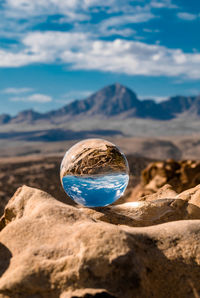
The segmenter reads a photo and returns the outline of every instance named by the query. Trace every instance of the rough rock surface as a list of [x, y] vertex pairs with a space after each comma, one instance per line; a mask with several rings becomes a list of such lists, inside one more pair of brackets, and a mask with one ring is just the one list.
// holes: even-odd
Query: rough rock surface
[[164, 193], [166, 197], [166, 190], [169, 196], [174, 196], [174, 192], [180, 193], [183, 191], [196, 186], [200, 183], [200, 162], [196, 161], [188, 160], [180, 161], [168, 160], [166, 161], [154, 162], [149, 164], [146, 169], [142, 171], [141, 179], [141, 183], [133, 190], [131, 195], [129, 196], [128, 201], [137, 200], [147, 195], [155, 193], [161, 188], [167, 184], [171, 186], [171, 190], [168, 186], [168, 190], [165, 189]]
[[[100, 297], [124, 297], [128, 298], [139, 297], [182, 297], [200, 297], [200, 230], [199, 199], [200, 186], [179, 195], [177, 199], [160, 199], [158, 196], [156, 201], [130, 203], [95, 209], [90, 209], [77, 206], [71, 206], [58, 201], [45, 192], [24, 186], [17, 191], [6, 207], [0, 225], [0, 298], [17, 297], [32, 298], [47, 297], [51, 298]], [[168, 222], [167, 221], [176, 219], [190, 219]], [[157, 225], [151, 225], [155, 223], [162, 223]], [[171, 214], [171, 218], [166, 215]], [[160, 218], [156, 222], [155, 218]]]

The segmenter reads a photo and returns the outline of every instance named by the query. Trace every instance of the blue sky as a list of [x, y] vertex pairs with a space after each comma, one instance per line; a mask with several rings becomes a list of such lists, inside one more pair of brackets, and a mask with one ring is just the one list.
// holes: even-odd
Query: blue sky
[[169, 96], [178, 94], [189, 95], [200, 94], [200, 2], [196, 0], [103, 0], [0, 0], [0, 98], [1, 102], [0, 113], [7, 113], [14, 114], [21, 110], [32, 108], [42, 112], [60, 107], [75, 99], [81, 99], [107, 85], [118, 82], [127, 86], [134, 90], [140, 98], [154, 98], [159, 101]]

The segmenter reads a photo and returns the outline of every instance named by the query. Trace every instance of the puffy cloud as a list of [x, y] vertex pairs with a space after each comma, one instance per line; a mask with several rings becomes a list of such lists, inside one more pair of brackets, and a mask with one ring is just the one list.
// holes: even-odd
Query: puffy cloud
[[178, 18], [179, 18], [183, 20], [189, 21], [193, 21], [193, 20], [197, 19], [198, 16], [197, 15], [185, 12], [181, 12], [177, 13]]
[[5, 12], [8, 17], [12, 17], [19, 18], [23, 17], [27, 18], [31, 16], [51, 15], [58, 14], [67, 16], [69, 21], [69, 19], [76, 20], [74, 21], [88, 19], [92, 9], [93, 10], [97, 11], [104, 10], [110, 10], [114, 7], [116, 11], [122, 11], [128, 7], [132, 7], [130, 4], [131, 0], [101, 0], [101, 3], [97, 0], [65, 0], [67, 1], [59, 0], [36, 0], [32, 1], [28, 0], [5, 0], [4, 6]]
[[[9, 38], [20, 39], [22, 35], [41, 23], [56, 22], [59, 24], [68, 23], [74, 31], [90, 32], [99, 36], [108, 36], [117, 35], [125, 37], [132, 36], [137, 32], [130, 27], [130, 24], [147, 22], [156, 16], [150, 10], [157, 8], [172, 8], [173, 6], [171, 0], [147, 0], [143, 1], [121, 0], [103, 0], [99, 1], [95, 0], [36, 0], [32, 1], [28, 0], [4, 0], [4, 1], [0, 10], [0, 17], [1, 21], [0, 26], [0, 35]], [[90, 22], [97, 12], [102, 12], [101, 17], [104, 21], [100, 21], [96, 24]], [[55, 16], [56, 19], [46, 18], [50, 16]]]
[[27, 18], [31, 16], [36, 16], [56, 14], [66, 15], [71, 19], [77, 20], [79, 16], [81, 19], [88, 18], [88, 14], [92, 11], [99, 11], [103, 10], [109, 13], [116, 12], [126, 12], [130, 13], [135, 11], [139, 9], [141, 11], [149, 9], [152, 7], [155, 8], [173, 8], [178, 7], [173, 4], [171, 0], [146, 0], [145, 4], [139, 1], [135, 3], [130, 0], [78, 0], [65, 0], [67, 1], [59, 0], [36, 0], [32, 1], [28, 0], [5, 0], [3, 5], [5, 12], [8, 17]]
[[119, 39], [115, 39], [114, 41], [96, 40], [88, 34], [81, 33], [49, 32], [35, 32], [27, 35], [22, 41], [24, 46], [23, 50], [16, 52], [12, 52], [0, 51], [0, 67], [14, 67], [36, 63], [63, 63], [72, 69], [95, 70], [123, 73], [131, 75], [170, 76], [183, 76], [193, 78], [200, 78], [200, 53], [185, 53], [179, 49], [169, 49], [163, 46], [157, 45], [152, 45], [137, 41], [131, 41]]

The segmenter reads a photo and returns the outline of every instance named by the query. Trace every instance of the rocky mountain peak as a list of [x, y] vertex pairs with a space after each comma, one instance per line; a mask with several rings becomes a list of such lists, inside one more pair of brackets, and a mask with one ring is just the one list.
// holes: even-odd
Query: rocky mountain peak
[[136, 95], [132, 90], [125, 86], [119, 83], [114, 83], [116, 84], [109, 85], [103, 88], [97, 92], [96, 93], [96, 94], [100, 93], [101, 94], [107, 94], [111, 96], [119, 96], [117, 97], [124, 95], [132, 94], [132, 95], [136, 96]]
[[155, 119], [156, 120], [169, 120], [177, 117], [182, 114], [187, 114], [191, 117], [199, 117], [200, 113], [200, 96], [175, 96], [157, 104], [154, 100], [139, 100], [135, 92], [119, 83], [114, 83], [103, 88], [83, 100], [76, 100], [57, 110], [51, 111], [43, 114], [30, 110], [23, 111], [14, 117], [7, 115], [0, 116], [0, 124], [15, 123], [33, 123], [39, 119], [50, 121], [53, 123], [71, 121], [75, 116], [77, 120], [80, 118], [88, 118], [92, 116], [98, 116], [103, 118], [116, 117], [130, 118], [131, 117]]
[[136, 107], [140, 105], [140, 101], [138, 100], [136, 95], [133, 91], [126, 87], [118, 83], [111, 85], [104, 88], [92, 95], [86, 100], [90, 105], [91, 106], [90, 113], [91, 115], [98, 114], [103, 114], [107, 116], [113, 116], [124, 112], [128, 110]]

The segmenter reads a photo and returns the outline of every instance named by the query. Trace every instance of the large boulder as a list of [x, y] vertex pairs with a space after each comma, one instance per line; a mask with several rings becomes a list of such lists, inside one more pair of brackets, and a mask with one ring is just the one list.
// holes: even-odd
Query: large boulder
[[[58, 201], [45, 192], [24, 186], [17, 191], [6, 207], [0, 223], [0, 298], [16, 297], [33, 298], [46, 297], [50, 298], [101, 297], [162, 297], [198, 297], [200, 293], [200, 219], [199, 208], [194, 200], [192, 205], [186, 198], [175, 198], [145, 202], [131, 203], [95, 209], [90, 209], [78, 206], [71, 206]], [[166, 222], [171, 219], [179, 219], [179, 221]], [[151, 224], [165, 222], [157, 225]]]

